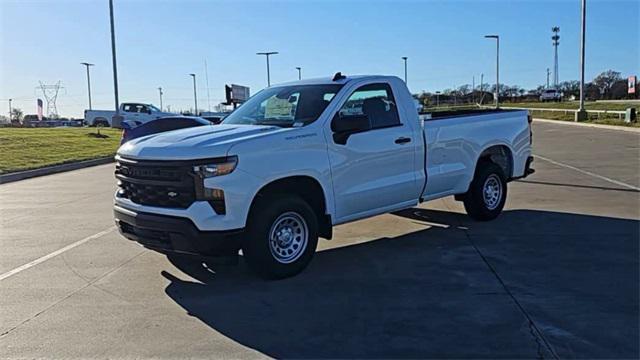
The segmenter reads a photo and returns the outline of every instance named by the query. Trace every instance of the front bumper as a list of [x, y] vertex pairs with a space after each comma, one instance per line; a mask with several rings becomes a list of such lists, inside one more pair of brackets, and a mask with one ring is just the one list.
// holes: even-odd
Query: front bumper
[[192, 221], [186, 218], [133, 211], [116, 206], [114, 210], [115, 221], [121, 234], [129, 240], [135, 241], [148, 248], [163, 252], [172, 252], [205, 256], [222, 256], [237, 255], [240, 246], [243, 229], [219, 231], [202, 231], [197, 228]]

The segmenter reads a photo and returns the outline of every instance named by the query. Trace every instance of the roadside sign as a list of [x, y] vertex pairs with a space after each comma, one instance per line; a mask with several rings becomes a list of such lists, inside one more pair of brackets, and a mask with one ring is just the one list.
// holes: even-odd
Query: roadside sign
[[250, 96], [250, 91], [249, 87], [244, 86], [235, 84], [225, 85], [226, 104], [236, 104], [245, 102]]
[[628, 79], [628, 94], [635, 94], [636, 92], [637, 77], [635, 75], [633, 76], [629, 76]]

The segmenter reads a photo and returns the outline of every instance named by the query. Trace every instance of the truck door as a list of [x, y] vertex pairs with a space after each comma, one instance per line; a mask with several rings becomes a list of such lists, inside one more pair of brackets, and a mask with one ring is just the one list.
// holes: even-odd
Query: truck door
[[416, 199], [415, 172], [414, 166], [415, 144], [422, 139], [416, 138], [411, 128], [399, 114], [393, 92], [388, 83], [375, 83], [362, 86], [353, 91], [334, 116], [332, 123], [343, 120], [348, 121], [348, 116], [368, 116], [371, 129], [350, 134], [344, 145], [335, 139], [336, 132], [330, 129], [332, 136], [328, 136], [328, 147], [335, 200], [336, 222], [343, 222], [357, 218], [391, 210]]

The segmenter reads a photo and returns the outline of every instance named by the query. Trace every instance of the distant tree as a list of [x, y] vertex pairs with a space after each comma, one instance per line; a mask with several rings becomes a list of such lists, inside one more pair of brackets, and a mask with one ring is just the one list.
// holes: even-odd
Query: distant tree
[[579, 96], [580, 86], [580, 82], [576, 80], [571, 80], [569, 81], [565, 81], [560, 83], [559, 85], [559, 89], [564, 95], [567, 98], [573, 95], [574, 96]]
[[623, 99], [627, 98], [628, 94], [628, 84], [626, 79], [622, 79], [615, 82], [611, 87], [609, 97], [612, 99]]
[[23, 117], [23, 111], [19, 108], [13, 108], [11, 111], [11, 119], [17, 121], [21, 121]]
[[471, 85], [467, 84], [465, 84], [459, 87], [458, 87], [457, 91], [462, 95], [467, 95], [467, 94], [471, 93]]
[[601, 95], [607, 95], [610, 91], [614, 83], [622, 79], [620, 72], [615, 71], [611, 70], [608, 70], [603, 72], [594, 78], [593, 83], [596, 86], [601, 90]]

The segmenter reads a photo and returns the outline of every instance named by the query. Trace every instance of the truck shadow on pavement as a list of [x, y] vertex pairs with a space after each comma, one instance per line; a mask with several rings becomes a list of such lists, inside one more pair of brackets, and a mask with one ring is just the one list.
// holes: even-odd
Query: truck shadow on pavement
[[[499, 219], [488, 223], [473, 222], [463, 214], [415, 208], [393, 214], [424, 224], [426, 229], [393, 238], [381, 238], [362, 243], [318, 252], [309, 267], [297, 277], [271, 282], [258, 279], [244, 265], [215, 267], [192, 258], [170, 256], [169, 260], [184, 274], [162, 273], [170, 282], [165, 291], [167, 295], [188, 312], [216, 331], [243, 345], [275, 358], [496, 358], [587, 357], [638, 358], [639, 244], [640, 221], [555, 212], [527, 210], [505, 211]], [[182, 280], [185, 274], [194, 279]]]

